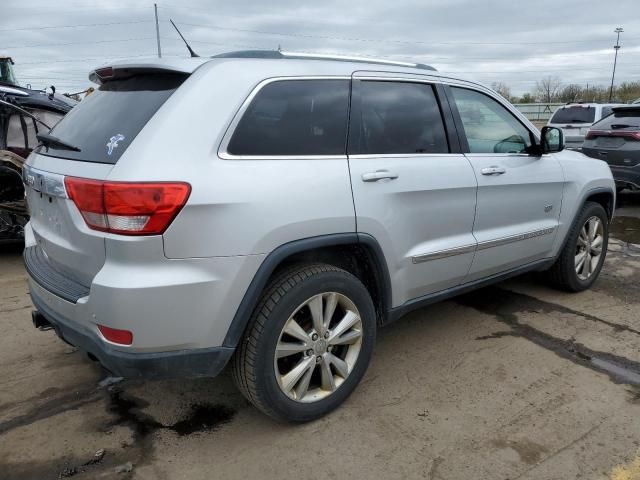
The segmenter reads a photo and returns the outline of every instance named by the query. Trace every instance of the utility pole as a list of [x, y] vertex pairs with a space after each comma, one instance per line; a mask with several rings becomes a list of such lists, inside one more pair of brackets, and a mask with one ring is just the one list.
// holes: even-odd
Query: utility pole
[[610, 88], [609, 101], [610, 103], [612, 100], [614, 82], [618, 51], [621, 48], [619, 44], [620, 33], [624, 31], [622, 27], [617, 27], [614, 32], [617, 33], [617, 39], [616, 44], [614, 47], [615, 52], [613, 69], [612, 76], [611, 84]]
[[160, 41], [159, 28], [158, 16], [157, 5], [158, 4], [154, 3], [155, 23], [156, 27], [157, 47], [158, 54], [158, 58], [162, 58]]

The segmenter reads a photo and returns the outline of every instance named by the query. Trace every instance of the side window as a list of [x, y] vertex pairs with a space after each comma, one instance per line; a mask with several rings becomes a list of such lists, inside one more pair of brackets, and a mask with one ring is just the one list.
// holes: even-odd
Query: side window
[[359, 116], [354, 122], [355, 131], [350, 139], [350, 154], [409, 154], [432, 153], [448, 153], [449, 149], [443, 120], [433, 87], [429, 85], [420, 83], [380, 81], [360, 81], [360, 103]]
[[453, 94], [456, 105], [461, 117], [462, 122], [471, 153], [524, 153], [531, 144], [531, 138], [529, 130], [523, 125], [502, 105], [492, 98], [479, 92], [462, 88], [452, 87]]
[[345, 151], [349, 98], [349, 80], [283, 80], [268, 84], [259, 91], [237, 125], [227, 149], [231, 155], [267, 155], [276, 156], [299, 155], [344, 155]]

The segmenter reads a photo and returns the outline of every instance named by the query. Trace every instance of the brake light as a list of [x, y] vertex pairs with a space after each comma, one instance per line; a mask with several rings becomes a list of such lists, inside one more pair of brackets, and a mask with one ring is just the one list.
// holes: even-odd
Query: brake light
[[103, 325], [98, 324], [97, 326], [104, 338], [113, 343], [125, 345], [131, 345], [133, 340], [133, 334], [131, 331], [111, 328]]
[[156, 235], [164, 232], [185, 204], [190, 194], [191, 188], [189, 184], [181, 182], [112, 182], [70, 177], [65, 177], [65, 184], [68, 195], [80, 212], [89, 228], [96, 230], [125, 235]]
[[586, 135], [584, 139], [593, 139], [599, 137], [621, 137], [629, 139], [634, 140], [640, 141], [640, 131], [619, 131], [597, 130], [589, 130]]

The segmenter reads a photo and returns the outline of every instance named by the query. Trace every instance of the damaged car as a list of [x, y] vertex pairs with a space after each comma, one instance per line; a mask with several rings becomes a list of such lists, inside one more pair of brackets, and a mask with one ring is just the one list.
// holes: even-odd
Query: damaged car
[[38, 90], [22, 87], [16, 79], [13, 68], [14, 63], [11, 57], [0, 57], [0, 240], [18, 240], [23, 238], [23, 229], [29, 218], [24, 196], [24, 190], [22, 178], [22, 167], [26, 158], [39, 142], [37, 135], [46, 133], [78, 102], [56, 93], [54, 87], [50, 87], [50, 91]]

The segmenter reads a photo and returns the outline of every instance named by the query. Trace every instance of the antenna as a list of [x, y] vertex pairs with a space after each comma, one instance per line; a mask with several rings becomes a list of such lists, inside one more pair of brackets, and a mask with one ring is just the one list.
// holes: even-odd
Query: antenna
[[190, 53], [191, 57], [199, 57], [190, 46], [178, 28], [173, 21], [173, 20], [170, 19], [171, 24], [172, 24], [185, 44]]

